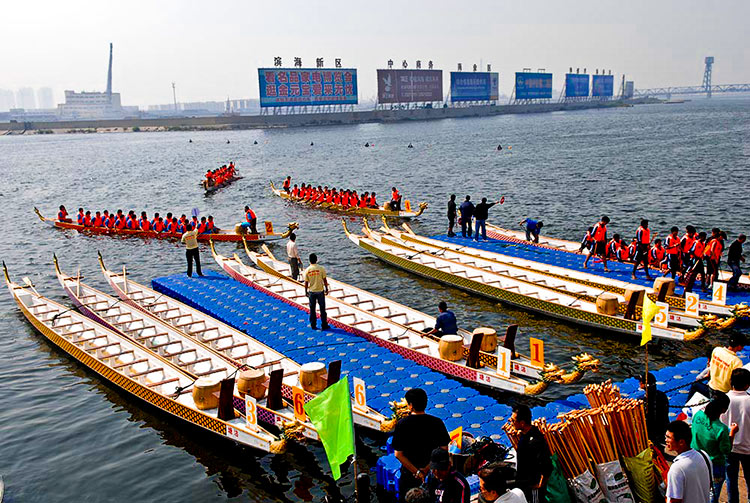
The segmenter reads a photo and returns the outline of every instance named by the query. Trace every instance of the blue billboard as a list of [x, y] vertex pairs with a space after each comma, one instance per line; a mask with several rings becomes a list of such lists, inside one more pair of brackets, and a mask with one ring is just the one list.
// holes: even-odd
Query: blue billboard
[[358, 104], [356, 69], [290, 68], [258, 68], [261, 107], [297, 106], [318, 105]]
[[566, 74], [565, 89], [565, 98], [574, 97], [589, 97], [589, 74], [573, 74], [569, 73]]
[[592, 83], [592, 96], [597, 97], [613, 97], [614, 80], [614, 76], [610, 75], [594, 75]]
[[516, 99], [539, 99], [552, 97], [552, 73], [521, 72], [516, 72]]
[[486, 101], [497, 100], [499, 96], [499, 78], [497, 72], [451, 72], [451, 102], [481, 101]]

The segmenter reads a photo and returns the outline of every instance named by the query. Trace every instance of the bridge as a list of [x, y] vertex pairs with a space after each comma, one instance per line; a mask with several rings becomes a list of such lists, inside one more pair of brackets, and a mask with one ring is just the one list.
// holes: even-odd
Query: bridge
[[634, 90], [633, 97], [639, 98], [653, 96], [663, 96], [670, 97], [674, 95], [705, 94], [709, 98], [715, 93], [723, 93], [750, 92], [750, 83], [744, 84], [722, 84], [712, 85], [711, 79], [712, 67], [715, 58], [711, 56], [705, 58], [705, 65], [703, 83], [698, 86], [665, 87], [646, 89], [638, 89]]

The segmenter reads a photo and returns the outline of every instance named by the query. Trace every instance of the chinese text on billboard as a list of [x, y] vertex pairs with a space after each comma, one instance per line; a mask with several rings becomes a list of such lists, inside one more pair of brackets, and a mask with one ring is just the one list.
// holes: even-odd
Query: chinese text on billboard
[[497, 100], [499, 94], [498, 73], [494, 72], [451, 72], [451, 102], [474, 101], [482, 101]]
[[343, 104], [357, 104], [357, 76], [356, 69], [291, 68], [258, 68], [261, 107], [294, 106]]

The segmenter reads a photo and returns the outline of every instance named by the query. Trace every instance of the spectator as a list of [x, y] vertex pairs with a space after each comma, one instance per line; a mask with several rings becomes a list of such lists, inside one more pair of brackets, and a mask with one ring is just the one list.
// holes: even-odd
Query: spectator
[[747, 392], [750, 387], [750, 371], [744, 368], [733, 370], [731, 377], [731, 389], [727, 394], [730, 402], [728, 410], [721, 417], [722, 422], [731, 428], [737, 425], [737, 431], [734, 437], [731, 451], [728, 456], [727, 473], [728, 503], [739, 503], [739, 468], [741, 463], [744, 475], [747, 492], [750, 493], [750, 486], [748, 477], [750, 473], [750, 396]]
[[677, 453], [668, 473], [666, 495], [668, 503], [708, 503], [710, 496], [712, 477], [712, 470], [708, 456], [691, 448], [692, 435], [690, 426], [682, 420], [669, 423], [665, 437], [667, 450]]
[[198, 237], [198, 228], [188, 228], [181, 238], [181, 242], [185, 244], [186, 248], [187, 272], [187, 276], [192, 278], [193, 262], [195, 262], [196, 271], [199, 276], [203, 276], [201, 269], [201, 267], [197, 235]]
[[742, 362], [736, 353], [744, 348], [745, 342], [745, 337], [742, 333], [736, 332], [730, 335], [728, 343], [726, 347], [718, 347], [713, 350], [710, 361], [709, 368], [710, 375], [709, 386], [712, 390], [719, 391], [726, 393], [730, 390], [730, 381], [732, 370], [742, 367]]
[[392, 444], [396, 457], [401, 463], [401, 469], [399, 502], [404, 502], [406, 493], [412, 488], [420, 486], [430, 471], [429, 465], [432, 451], [437, 448], [445, 449], [447, 453], [450, 437], [442, 420], [425, 412], [428, 399], [425, 391], [418, 388], [412, 388], [405, 393], [405, 399], [410, 408], [410, 415], [403, 418], [397, 423], [394, 432]]
[[539, 240], [539, 235], [544, 224], [541, 220], [539, 221], [528, 218], [528, 217], [518, 223], [520, 224], [518, 225], [525, 226], [526, 238], [527, 241], [532, 241], [532, 235], [533, 237], [533, 242], [538, 244]]
[[456, 195], [452, 194], [448, 203], [447, 215], [449, 224], [448, 233], [447, 232], [448, 237], [452, 237], [456, 235], [453, 231], [455, 223], [457, 212], [455, 198], [456, 200]]
[[441, 300], [438, 307], [440, 313], [436, 320], [435, 327], [426, 334], [429, 335], [435, 335], [439, 336], [451, 334], [457, 334], [458, 330], [456, 316], [452, 311], [448, 310], [447, 303]]
[[517, 488], [509, 489], [506, 478], [501, 466], [495, 465], [490, 465], [479, 470], [478, 474], [479, 478], [479, 491], [478, 503], [528, 503], [522, 490]]
[[532, 415], [528, 406], [521, 404], [516, 404], [513, 408], [511, 423], [520, 433], [517, 450], [517, 475], [515, 483], [517, 487], [521, 489], [529, 503], [538, 503], [545, 501], [546, 485], [552, 469], [551, 455], [545, 440], [539, 429], [532, 424]]
[[482, 239], [486, 240], [486, 221], [488, 218], [488, 212], [491, 207], [500, 202], [496, 201], [492, 203], [487, 203], [487, 198], [485, 197], [476, 207], [474, 211], [476, 230], [474, 238], [475, 241], [479, 241], [480, 227], [482, 232]]
[[737, 430], [736, 424], [730, 429], [720, 421], [720, 416], [726, 412], [729, 406], [729, 399], [724, 393], [716, 393], [711, 401], [704, 410], [698, 411], [692, 419], [692, 432], [693, 436], [691, 445], [693, 449], [702, 451], [709, 455], [713, 469], [713, 492], [712, 503], [718, 503], [719, 496], [726, 476], [726, 456], [731, 452], [732, 442]]
[[[467, 237], [471, 238], [472, 230], [472, 225], [471, 220], [475, 210], [475, 205], [469, 200], [471, 199], [469, 195], [467, 195], [464, 202], [460, 205], [459, 209], [461, 216], [461, 221], [462, 237], [466, 238]], [[468, 229], [468, 235], [467, 232], [467, 227]]]
[[648, 437], [653, 444], [663, 449], [664, 437], [669, 421], [669, 401], [667, 396], [664, 392], [657, 390], [655, 376], [649, 372], [646, 376], [640, 375], [640, 388], [646, 390], [647, 399], [645, 415]]
[[286, 246], [287, 255], [291, 270], [291, 276], [296, 282], [299, 278], [299, 271], [302, 264], [301, 258], [299, 254], [298, 248], [296, 242], [296, 234], [292, 232], [289, 236], [289, 240]]
[[317, 264], [317, 255], [313, 253], [309, 257], [309, 266], [304, 272], [304, 283], [305, 293], [309, 299], [309, 303], [310, 325], [313, 330], [317, 330], [316, 303], [320, 308], [321, 330], [329, 330], [329, 326], [327, 322], [327, 317], [325, 301], [325, 297], [328, 293], [329, 287], [327, 281], [325, 268]]
[[471, 498], [470, 487], [464, 476], [452, 468], [448, 451], [439, 447], [432, 451], [430, 459], [430, 466], [431, 474], [427, 481], [427, 485], [428, 493], [433, 497], [433, 501], [440, 503], [469, 503]]

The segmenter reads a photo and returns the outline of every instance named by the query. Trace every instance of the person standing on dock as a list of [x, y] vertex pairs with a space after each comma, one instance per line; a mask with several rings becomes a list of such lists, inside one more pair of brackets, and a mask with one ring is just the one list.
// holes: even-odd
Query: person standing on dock
[[742, 246], [746, 239], [745, 234], [740, 234], [736, 240], [731, 244], [728, 250], [727, 264], [731, 269], [733, 274], [726, 287], [731, 290], [737, 290], [739, 279], [742, 275], [740, 264], [746, 260], [742, 252]]
[[666, 277], [670, 272], [674, 280], [680, 269], [680, 240], [678, 236], [679, 229], [675, 226], [673, 226], [670, 231], [670, 235], [667, 236], [666, 241], [666, 246], [665, 248], [667, 256], [668, 269], [664, 274]]
[[430, 471], [430, 462], [431, 454], [437, 447], [447, 452], [450, 441], [450, 436], [442, 420], [425, 412], [428, 401], [427, 393], [422, 388], [412, 388], [405, 393], [404, 398], [410, 409], [410, 414], [399, 420], [395, 427], [392, 444], [396, 457], [401, 464], [401, 476], [399, 484], [399, 502], [404, 502], [406, 493], [412, 488], [421, 486]]
[[448, 203], [447, 215], [449, 224], [447, 236], [449, 237], [453, 237], [456, 235], [453, 231], [455, 223], [457, 212], [456, 201], [455, 203], [456, 195], [452, 194]]
[[299, 278], [299, 271], [302, 264], [301, 258], [299, 254], [298, 248], [296, 242], [296, 234], [292, 232], [289, 236], [289, 241], [287, 242], [286, 249], [289, 262], [291, 269], [291, 276], [296, 282]]
[[709, 367], [710, 380], [709, 381], [709, 386], [712, 390], [727, 393], [731, 386], [730, 382], [732, 371], [743, 366], [742, 360], [737, 356], [737, 352], [742, 351], [746, 343], [745, 335], [739, 332], [734, 332], [729, 336], [729, 340], [726, 347], [716, 347], [712, 352]]
[[664, 392], [657, 389], [656, 379], [653, 373], [649, 372], [648, 374], [639, 376], [640, 388], [646, 391], [645, 415], [648, 438], [652, 443], [663, 451], [664, 438], [669, 421], [669, 401], [667, 396]]
[[529, 407], [522, 404], [514, 404], [510, 422], [520, 433], [517, 449], [517, 473], [515, 485], [523, 491], [529, 503], [539, 503], [545, 501], [546, 489], [547, 482], [552, 471], [551, 453], [542, 434], [538, 428], [532, 424], [532, 415]]
[[666, 495], [668, 503], [708, 503], [710, 496], [712, 477], [712, 469], [710, 461], [706, 455], [691, 448], [692, 436], [691, 427], [684, 421], [676, 420], [669, 424], [665, 438], [667, 450], [678, 453], [668, 472]]
[[738, 424], [733, 424], [731, 428], [721, 422], [720, 417], [727, 411], [730, 404], [729, 398], [724, 393], [716, 393], [703, 411], [699, 410], [692, 418], [692, 431], [693, 437], [691, 445], [692, 448], [705, 453], [709, 456], [713, 469], [713, 496], [710, 503], [718, 503], [721, 492], [726, 476], [726, 457], [731, 451], [733, 441], [738, 429]]
[[633, 258], [634, 264], [632, 274], [632, 279], [636, 279], [636, 272], [640, 264], [643, 264], [645, 275], [647, 280], [653, 280], [649, 273], [649, 249], [651, 241], [650, 232], [648, 220], [642, 219], [636, 233], [636, 249]]
[[749, 493], [750, 489], [749, 479], [750, 475], [750, 395], [747, 394], [750, 387], [750, 371], [744, 368], [733, 370], [731, 377], [731, 384], [732, 390], [727, 393], [730, 401], [728, 410], [721, 417], [722, 422], [729, 427], [736, 424], [738, 429], [734, 437], [731, 451], [727, 457], [727, 491], [729, 503], [739, 503], [740, 499], [738, 483], [740, 464], [744, 473], [745, 482]]
[[534, 243], [539, 243], [539, 235], [544, 224], [541, 220], [539, 221], [531, 219], [527, 217], [519, 222], [519, 226], [525, 227], [526, 236], [526, 240], [531, 242], [533, 238]]
[[474, 238], [475, 242], [479, 240], [480, 232], [480, 227], [482, 239], [486, 240], [486, 221], [488, 218], [489, 209], [501, 201], [496, 201], [492, 203], [488, 203], [486, 197], [483, 197], [481, 202], [476, 207], [474, 211], [476, 230]]
[[603, 262], [605, 272], [609, 272], [607, 265], [607, 224], [611, 221], [605, 214], [598, 223], [594, 226], [592, 234], [594, 242], [593, 248], [584, 260], [583, 267], [585, 269], [589, 260], [593, 256], [598, 256]]
[[[460, 205], [459, 209], [461, 216], [461, 223], [462, 237], [466, 238], [467, 237], [471, 238], [472, 230], [472, 224], [471, 220], [475, 210], [475, 205], [469, 200], [471, 199], [469, 195], [467, 195], [464, 202]], [[467, 227], [468, 229], [468, 236], [467, 233]]]
[[321, 330], [329, 330], [330, 328], [327, 322], [327, 317], [325, 301], [325, 297], [328, 293], [329, 289], [325, 269], [321, 266], [317, 264], [317, 255], [313, 252], [309, 257], [309, 266], [304, 272], [304, 281], [305, 293], [308, 297], [309, 301], [310, 323], [313, 330], [317, 329], [316, 305], [320, 307]]
[[193, 261], [195, 262], [195, 266], [198, 276], [203, 276], [201, 269], [197, 235], [198, 237], [198, 228], [193, 228], [186, 231], [181, 238], [181, 242], [185, 244], [186, 248], [187, 270], [187, 276], [192, 278], [193, 265]]

